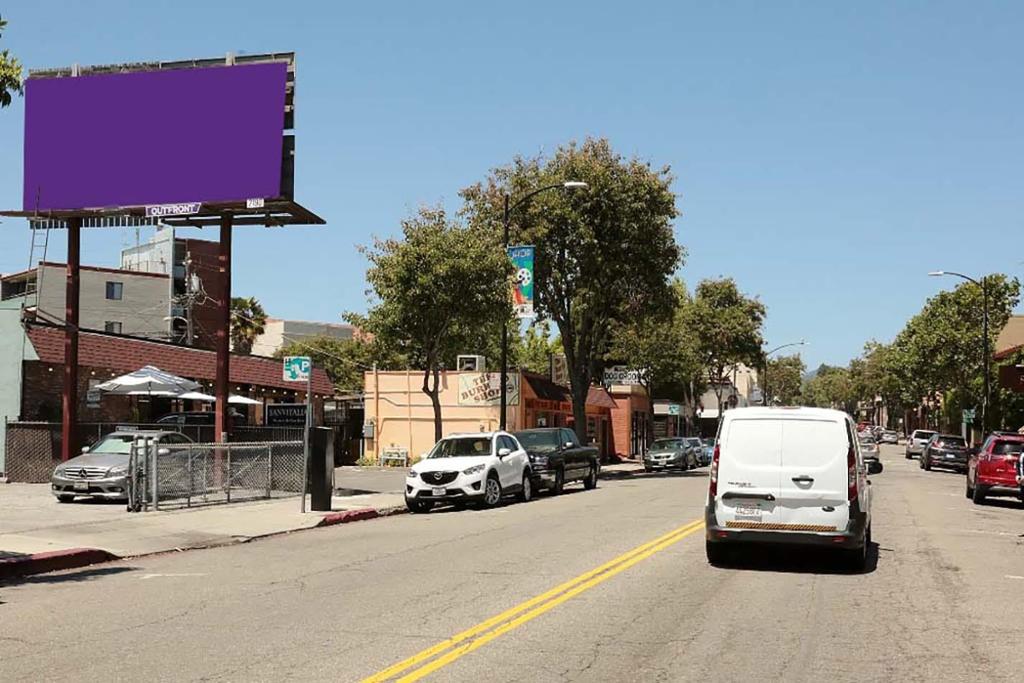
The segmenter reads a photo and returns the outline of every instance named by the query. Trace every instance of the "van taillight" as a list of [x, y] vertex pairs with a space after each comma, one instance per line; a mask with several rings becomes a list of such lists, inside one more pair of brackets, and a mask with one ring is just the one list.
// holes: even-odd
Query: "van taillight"
[[711, 499], [715, 498], [717, 494], [717, 479], [719, 466], [720, 452], [720, 447], [716, 444], [713, 453], [713, 457], [710, 470], [710, 475], [709, 494]]
[[852, 445], [849, 447], [847, 460], [848, 468], [848, 501], [851, 503], [858, 498], [858, 481], [855, 449]]

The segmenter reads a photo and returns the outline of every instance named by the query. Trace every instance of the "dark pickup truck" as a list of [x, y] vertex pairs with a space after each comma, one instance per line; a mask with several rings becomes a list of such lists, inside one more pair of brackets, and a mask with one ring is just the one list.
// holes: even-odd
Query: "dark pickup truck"
[[599, 455], [597, 447], [581, 446], [573, 430], [566, 428], [538, 428], [516, 432], [514, 435], [528, 454], [531, 468], [533, 487], [538, 490], [544, 488], [557, 495], [561, 493], [565, 484], [576, 481], [582, 481], [586, 490], [596, 487], [599, 470]]

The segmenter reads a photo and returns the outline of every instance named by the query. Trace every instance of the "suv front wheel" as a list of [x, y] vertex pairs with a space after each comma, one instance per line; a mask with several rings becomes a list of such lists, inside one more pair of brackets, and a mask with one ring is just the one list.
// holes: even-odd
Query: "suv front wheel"
[[489, 474], [485, 483], [484, 500], [485, 507], [495, 507], [500, 503], [502, 496], [502, 490], [500, 482], [497, 475], [493, 472]]
[[524, 470], [522, 481], [522, 485], [519, 497], [521, 502], [529, 502], [532, 498], [533, 491], [532, 490], [532, 483], [529, 470]]

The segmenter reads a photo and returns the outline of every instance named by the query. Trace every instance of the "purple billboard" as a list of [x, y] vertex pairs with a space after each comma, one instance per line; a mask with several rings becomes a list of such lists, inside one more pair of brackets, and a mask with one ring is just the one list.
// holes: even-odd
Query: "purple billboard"
[[223, 202], [280, 197], [287, 69], [284, 61], [231, 66], [143, 71], [50, 78], [28, 78], [25, 83], [24, 185], [23, 204], [24, 211], [66, 210], [202, 202]]

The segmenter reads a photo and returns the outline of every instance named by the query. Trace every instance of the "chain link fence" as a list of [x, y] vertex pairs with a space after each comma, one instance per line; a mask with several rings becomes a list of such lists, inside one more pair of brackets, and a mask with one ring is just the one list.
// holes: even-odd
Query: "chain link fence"
[[[33, 422], [13, 421], [6, 423], [5, 436], [5, 475], [9, 481], [24, 483], [48, 483], [54, 469], [60, 462], [62, 434], [60, 422]], [[77, 443], [83, 447], [92, 445], [108, 434], [122, 430], [157, 430], [182, 433], [195, 443], [210, 443], [216, 440], [214, 427], [209, 425], [188, 425], [118, 422], [80, 423], [76, 425]], [[303, 427], [238, 426], [233, 429], [229, 440], [240, 443], [252, 443], [301, 441], [303, 437]]]
[[129, 510], [164, 509], [228, 503], [298, 495], [302, 492], [304, 448], [301, 441], [213, 444], [168, 444], [142, 437], [133, 441], [129, 465], [131, 476]]

